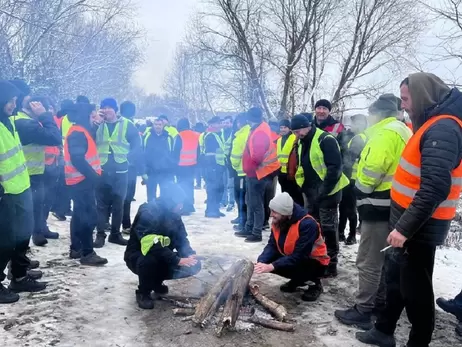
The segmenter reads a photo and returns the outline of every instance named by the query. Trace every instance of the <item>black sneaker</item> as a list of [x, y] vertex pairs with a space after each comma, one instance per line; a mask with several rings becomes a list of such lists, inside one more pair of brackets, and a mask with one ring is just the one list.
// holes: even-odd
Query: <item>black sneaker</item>
[[291, 280], [286, 283], [280, 286], [280, 290], [283, 292], [289, 293], [293, 293], [297, 291], [297, 288], [304, 285], [304, 283], [300, 283], [293, 280]]
[[142, 293], [137, 290], [136, 293], [136, 300], [138, 304], [139, 308], [144, 309], [153, 309], [154, 307], [154, 300], [152, 299], [150, 294]]
[[34, 245], [39, 246], [45, 246], [48, 242], [46, 238], [45, 238], [43, 234], [34, 234], [33, 233], [32, 238]]
[[252, 235], [251, 233], [244, 230], [236, 232], [233, 234], [237, 237], [246, 238]]
[[80, 251], [73, 250], [71, 249], [69, 254], [69, 258], [72, 259], [80, 259], [82, 255]]
[[58, 221], [62, 221], [62, 222], [67, 220], [66, 216], [65, 215], [61, 215], [54, 212], [53, 211], [52, 216], [54, 216]]
[[355, 336], [357, 340], [366, 344], [373, 345], [381, 347], [396, 347], [396, 342], [394, 336], [385, 334], [381, 332], [374, 328], [365, 332], [356, 332]]
[[356, 237], [355, 236], [351, 237], [349, 236], [345, 241], [345, 245], [353, 245], [357, 243]]
[[310, 287], [306, 290], [305, 290], [301, 297], [301, 298], [303, 301], [312, 302], [317, 301], [317, 300], [322, 293], [323, 292], [323, 288], [321, 284], [320, 283], [318, 284], [308, 286]]
[[37, 280], [41, 279], [43, 276], [43, 272], [39, 270], [31, 270], [27, 271], [27, 276], [31, 277], [32, 279]]
[[346, 240], [346, 238], [344, 234], [339, 234], [339, 242], [345, 242]]
[[231, 219], [231, 224], [239, 224], [240, 222], [240, 220], [238, 216], [237, 218], [236, 218], [232, 220]]
[[128, 240], [124, 239], [120, 232], [116, 234], [110, 234], [108, 240], [108, 242], [119, 245], [124, 246], [125, 246], [128, 244]]
[[453, 299], [449, 300], [447, 300], [443, 298], [437, 298], [436, 303], [440, 308], [446, 312], [454, 315], [460, 321], [462, 321], [462, 307], [456, 304], [456, 303]]
[[4, 285], [0, 283], [0, 304], [7, 304], [17, 302], [19, 299], [20, 298], [18, 294], [3, 286]]
[[162, 283], [162, 284], [155, 286], [154, 291], [156, 294], [163, 295], [167, 295], [169, 291], [169, 290], [168, 286], [167, 286]]
[[106, 236], [103, 234], [98, 234], [97, 232], [95, 240], [93, 244], [93, 247], [96, 248], [102, 248], [105, 244], [105, 240]]
[[262, 236], [259, 236], [252, 234], [248, 236], [245, 240], [246, 243], [255, 243], [262, 242]]
[[50, 231], [51, 230], [46, 230], [43, 232], [43, 236], [47, 239], [59, 239], [59, 233]]
[[25, 257], [29, 260], [29, 264], [28, 268], [29, 270], [33, 269], [37, 269], [40, 265], [40, 262], [36, 260], [32, 260], [27, 257]]
[[371, 318], [371, 314], [361, 313], [355, 306], [351, 308], [346, 310], [336, 310], [334, 313], [335, 317], [343, 324], [351, 326], [356, 326], [362, 329], [367, 330], [372, 329], [373, 326]]
[[27, 275], [22, 280], [18, 281], [14, 279], [10, 282], [9, 289], [14, 292], [16, 293], [25, 292], [38, 292], [44, 290], [46, 287], [46, 283], [42, 282], [39, 282]]
[[100, 266], [104, 265], [108, 263], [108, 260], [99, 256], [94, 252], [91, 253], [85, 256], [81, 256], [80, 261], [80, 262], [82, 265], [93, 266]]

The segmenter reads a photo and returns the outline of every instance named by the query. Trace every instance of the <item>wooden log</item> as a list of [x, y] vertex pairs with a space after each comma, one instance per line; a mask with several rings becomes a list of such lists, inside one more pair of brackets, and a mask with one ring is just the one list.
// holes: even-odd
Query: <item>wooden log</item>
[[295, 327], [293, 324], [281, 322], [280, 321], [270, 320], [258, 317], [254, 315], [247, 320], [247, 321], [267, 328], [284, 331], [289, 332], [293, 332], [295, 331]]
[[161, 299], [178, 301], [182, 301], [189, 302], [192, 300], [201, 300], [201, 297], [195, 296], [185, 296], [165, 294], [158, 295], [160, 294], [155, 294], [156, 296], [156, 298]]
[[196, 311], [192, 308], [176, 308], [174, 309], [173, 310], [173, 314], [176, 316], [190, 316], [194, 314], [195, 312]]
[[194, 316], [195, 315], [192, 315], [184, 317], [180, 320], [183, 322], [192, 321], [192, 320]]
[[172, 304], [179, 308], [184, 308], [195, 309], [196, 307], [197, 306], [191, 303], [187, 303], [179, 301], [169, 300]]
[[236, 270], [236, 272], [231, 279], [232, 282], [231, 291], [224, 306], [223, 313], [221, 318], [217, 325], [216, 332], [217, 336], [221, 336], [224, 329], [230, 328], [234, 327], [241, 311], [241, 306], [254, 270], [253, 262], [246, 260], [239, 260], [239, 266]]
[[230, 287], [232, 283], [231, 279], [232, 277], [240, 267], [241, 261], [238, 261], [231, 266], [218, 280], [212, 287], [209, 291], [200, 301], [196, 308], [193, 320], [193, 324], [197, 325], [202, 327], [202, 328], [206, 326], [209, 319], [211, 317], [215, 314], [223, 299]]
[[273, 301], [260, 293], [258, 285], [250, 285], [250, 291], [256, 300], [266, 309], [280, 321], [285, 321], [287, 318], [288, 313], [284, 306], [281, 305]]

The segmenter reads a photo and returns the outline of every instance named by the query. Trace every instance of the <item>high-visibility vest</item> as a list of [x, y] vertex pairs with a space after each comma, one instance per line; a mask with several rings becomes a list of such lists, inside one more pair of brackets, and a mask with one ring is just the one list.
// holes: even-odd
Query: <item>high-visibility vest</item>
[[70, 128], [74, 124], [69, 120], [68, 115], [64, 115], [66, 116], [62, 117], [61, 126], [61, 130], [63, 145], [64, 145], [65, 140]]
[[[225, 145], [221, 136], [221, 134], [214, 132], [209, 132], [204, 135], [204, 155], [207, 156], [215, 156], [216, 163], [221, 166], [225, 166], [226, 159], [225, 152]], [[215, 152], [208, 152], [206, 147], [205, 145], [205, 141], [207, 136], [214, 136], [218, 144], [218, 147]]]
[[302, 219], [295, 223], [291, 225], [289, 229], [285, 240], [283, 249], [281, 249], [279, 245], [280, 229], [274, 224], [272, 224], [272, 231], [279, 253], [284, 256], [288, 256], [292, 254], [295, 249], [297, 242], [299, 238], [299, 228], [302, 221], [306, 219], [310, 219], [316, 222], [317, 228], [318, 236], [314, 244], [309, 257], [318, 261], [325, 266], [329, 265], [330, 259], [327, 253], [327, 247], [323, 238], [320, 225], [316, 221], [312, 216], [306, 214]]
[[[420, 150], [421, 140], [427, 130], [434, 124], [443, 119], [454, 119], [462, 128], [462, 121], [455, 116], [445, 115], [441, 115], [432, 118], [423, 124], [415, 134], [411, 138], [407, 144], [402, 154], [400, 162], [393, 179], [391, 191], [391, 198], [393, 202], [406, 209], [410, 206], [416, 194], [420, 190], [421, 176], [421, 152]], [[438, 205], [431, 217], [440, 220], [452, 220], [456, 213], [456, 208], [459, 201], [462, 185], [462, 161], [451, 173], [452, 183], [450, 191], [445, 201]]]
[[179, 135], [182, 141], [182, 147], [180, 153], [179, 166], [191, 166], [197, 164], [197, 151], [199, 144], [199, 138], [200, 134], [194, 131], [190, 130], [186, 130], [179, 133]]
[[206, 132], [204, 132], [200, 134], [199, 139], [200, 153], [203, 154], [205, 153], [204, 138], [206, 134]]
[[222, 129], [221, 133], [222, 141], [223, 139], [225, 155], [229, 155], [231, 150], [232, 141], [233, 139], [232, 132], [230, 132], [230, 134], [228, 138], [226, 138], [224, 129]]
[[[333, 135], [324, 132], [318, 128], [316, 128], [315, 134], [314, 134], [309, 151], [309, 156], [311, 164], [314, 170], [323, 182], [327, 174], [327, 168], [324, 161], [324, 156], [320, 146], [320, 137], [321, 135], [325, 134], [325, 137], [321, 141], [322, 141], [327, 137]], [[303, 145], [299, 144], [298, 149], [298, 165], [295, 177], [297, 184], [302, 187], [305, 179], [304, 172], [302, 165], [302, 146]], [[349, 180], [343, 172], [336, 185], [333, 189], [328, 195], [332, 195], [336, 193], [341, 190], [349, 184]]]
[[[143, 145], [144, 145], [144, 149], [146, 149], [148, 140], [152, 134], [152, 131], [148, 131], [150, 132], [144, 133], [146, 134], [144, 138]], [[168, 138], [169, 151], [172, 151], [173, 149], [173, 145], [174, 141], [171, 135], [167, 134]], [[152, 135], [155, 136], [159, 136], [157, 135]]]
[[[87, 151], [85, 154], [85, 159], [88, 163], [99, 176], [102, 173], [100, 159], [98, 155], [98, 150], [95, 142], [89, 132], [84, 127], [77, 125], [72, 125], [67, 134], [67, 136], [71, 135], [74, 131], [78, 131], [83, 133], [87, 140]], [[66, 140], [64, 147], [65, 177], [66, 185], [72, 186], [82, 182], [86, 177], [81, 173], [73, 166], [70, 155], [67, 142]]]
[[170, 125], [166, 125], [164, 128], [175, 141], [176, 136], [179, 134], [178, 130], [174, 127]]
[[128, 125], [130, 121], [123, 117], [120, 117], [117, 121], [114, 129], [112, 135], [109, 135], [108, 127], [106, 123], [101, 124], [98, 129], [96, 135], [96, 140], [99, 156], [101, 161], [101, 165], [105, 165], [107, 163], [109, 155], [112, 151], [115, 162], [120, 164], [127, 162], [127, 157], [130, 150], [130, 145], [126, 138]]
[[[45, 146], [41, 145], [33, 144], [29, 144], [24, 146], [23, 145], [23, 150], [26, 161], [28, 172], [30, 176], [43, 174], [45, 170]], [[30, 120], [34, 120], [29, 116], [22, 112], [18, 112], [14, 119], [16, 121], [21, 119]]]
[[[256, 136], [259, 132], [263, 132], [270, 140], [268, 149], [265, 154], [264, 160], [259, 166], [256, 171], [257, 178], [260, 180], [263, 178], [276, 171], [281, 167], [277, 155], [276, 143], [271, 141], [271, 130], [267, 122], [262, 122], [259, 126], [250, 133], [246, 146], [247, 153], [251, 156], [254, 151], [254, 145], [253, 136]], [[254, 144], [257, 146], [260, 144]]]
[[[357, 171], [360, 158], [360, 156], [357, 157], [352, 167], [351, 181], [352, 180], [356, 180], [357, 176]], [[360, 133], [360, 134], [355, 135], [349, 142], [347, 146], [349, 150], [351, 146], [356, 137], [360, 137], [363, 141], [365, 144], [367, 140], [367, 139], [366, 135], [364, 133]]]
[[337, 123], [328, 126], [323, 130], [329, 133], [336, 138], [337, 138], [340, 133], [344, 130], [344, 128], [343, 124], [339, 123]]
[[30, 187], [30, 180], [27, 169], [25, 157], [22, 148], [19, 136], [16, 131], [14, 122], [10, 117], [9, 121], [13, 128], [13, 133], [0, 121], [0, 184], [3, 188], [5, 194], [12, 194], [17, 195], [22, 193]]
[[286, 140], [283, 147], [282, 144], [282, 137], [280, 137], [277, 141], [277, 154], [279, 161], [281, 165], [281, 173], [287, 173], [287, 167], [289, 159], [290, 154], [297, 139], [295, 135], [294, 134], [290, 134]]
[[[60, 154], [60, 151], [58, 146], [46, 146], [45, 149], [45, 165], [48, 166], [54, 165], [57, 161], [58, 158]], [[57, 118], [59, 117], [53, 116], [54, 120], [58, 127], [60, 127], [62, 118]]]
[[233, 168], [236, 172], [239, 177], [247, 176], [243, 170], [243, 164], [242, 159], [243, 155], [250, 132], [251, 128], [250, 125], [245, 125], [235, 133], [235, 136], [232, 143], [232, 148], [230, 157], [230, 161]]

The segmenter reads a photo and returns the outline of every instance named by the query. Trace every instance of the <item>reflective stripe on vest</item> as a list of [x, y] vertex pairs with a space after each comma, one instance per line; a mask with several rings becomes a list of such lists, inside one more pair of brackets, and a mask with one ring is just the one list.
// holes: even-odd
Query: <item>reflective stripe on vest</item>
[[108, 125], [105, 123], [99, 126], [96, 136], [96, 141], [101, 163], [101, 165], [105, 165], [112, 150], [112, 152], [115, 162], [120, 164], [126, 162], [130, 149], [130, 145], [126, 138], [129, 121], [124, 117], [119, 118], [111, 135], [109, 135]]
[[246, 125], [238, 130], [235, 134], [232, 144], [232, 148], [230, 158], [231, 164], [234, 170], [236, 171], [237, 175], [241, 177], [246, 176], [245, 172], [243, 170], [243, 160], [242, 162], [243, 155], [250, 132], [251, 128], [250, 125]]
[[199, 133], [195, 132], [191, 130], [186, 130], [179, 133], [179, 135], [182, 141], [182, 147], [180, 153], [179, 166], [191, 166], [197, 164], [197, 151], [199, 144]]
[[325, 266], [329, 265], [330, 259], [327, 253], [327, 248], [323, 238], [320, 225], [316, 221], [312, 216], [306, 214], [302, 219], [295, 223], [291, 225], [287, 234], [284, 244], [284, 248], [282, 251], [279, 245], [280, 230], [273, 224], [271, 228], [275, 241], [278, 250], [283, 256], [287, 256], [292, 254], [296, 246], [296, 244], [299, 238], [299, 227], [301, 222], [305, 219], [310, 219], [316, 222], [317, 228], [318, 236], [313, 246], [310, 256], [310, 258], [314, 259], [318, 261]]
[[[275, 142], [271, 141], [271, 130], [267, 122], [262, 122], [259, 126], [250, 133], [246, 146], [246, 149], [251, 157], [254, 150], [253, 146], [255, 141], [251, 138], [261, 131], [267, 136], [270, 141], [268, 149], [265, 154], [264, 158], [257, 168], [256, 173], [257, 178], [260, 180], [265, 177], [278, 170], [281, 166], [277, 157], [277, 151]], [[257, 146], [259, 144], [254, 144]]]
[[218, 133], [214, 132], [208, 132], [204, 137], [204, 147], [205, 147], [205, 138], [210, 135], [214, 136], [218, 144], [218, 149], [217, 147], [216, 152], [207, 152], [207, 148], [205, 148], [204, 149], [204, 155], [207, 156], [215, 156], [216, 163], [221, 166], [225, 166], [225, 145], [222, 138]]
[[[462, 129], [462, 121], [456, 117], [447, 115], [440, 115], [432, 118], [426, 122], [410, 139], [403, 153], [394, 177], [391, 190], [391, 199], [400, 206], [404, 208], [408, 208], [412, 202], [417, 192], [419, 191], [421, 182], [421, 157], [420, 146], [422, 137], [429, 128], [431, 126], [440, 120], [449, 118], [455, 120]], [[431, 217], [435, 219], [444, 220], [452, 220], [456, 213], [456, 209], [462, 188], [462, 161], [451, 173], [451, 178], [452, 182], [449, 194], [445, 201], [438, 205]]]
[[[85, 155], [85, 159], [97, 174], [101, 175], [101, 165], [96, 144], [88, 131], [84, 127], [77, 125], [72, 125], [67, 134], [67, 137], [75, 131], [81, 132], [85, 135], [87, 142], [87, 151]], [[64, 152], [65, 174], [66, 185], [75, 185], [81, 182], [85, 179], [85, 176], [81, 173], [73, 166], [69, 152], [68, 147], [67, 140], [64, 146]]]
[[[357, 171], [360, 158], [360, 156], [357, 157], [352, 167], [351, 181], [352, 180], [356, 180], [357, 176]], [[361, 133], [352, 138], [347, 145], [347, 146], [349, 150], [356, 136], [359, 136], [363, 141], [365, 143], [367, 142], [367, 138], [365, 134]]]
[[19, 137], [15, 129], [15, 125], [11, 118], [8, 120], [11, 124], [13, 129], [13, 133], [0, 121], [0, 183], [4, 190], [4, 194], [12, 194], [16, 195], [22, 193], [30, 187], [30, 180], [26, 166], [26, 162]]
[[290, 154], [292, 151], [294, 144], [297, 139], [295, 135], [294, 134], [290, 134], [286, 140], [284, 144], [284, 146], [282, 146], [282, 137], [278, 138], [277, 143], [277, 154], [279, 161], [281, 165], [281, 172], [283, 173], [287, 173], [287, 167], [289, 159]]
[[[43, 174], [45, 170], [45, 146], [41, 145], [33, 144], [29, 144], [24, 146], [23, 145], [23, 150], [26, 161], [26, 165], [30, 176]], [[29, 120], [34, 120], [29, 116], [22, 112], [18, 112], [18, 114], [14, 117], [15, 121], [22, 119]]]
[[60, 154], [59, 148], [58, 147], [48, 146], [45, 149], [45, 165], [49, 166], [55, 164]]
[[[309, 151], [310, 162], [314, 170], [323, 182], [327, 174], [327, 168], [324, 161], [324, 156], [320, 146], [320, 137], [325, 132], [317, 128], [314, 134]], [[305, 179], [304, 172], [301, 160], [302, 160], [302, 146], [300, 143], [298, 146], [298, 164], [296, 174], [295, 176], [296, 182], [302, 188]], [[328, 195], [332, 195], [336, 193], [351, 183], [343, 172], [336, 185], [333, 189]], [[327, 134], [321, 141], [323, 141], [327, 137], [333, 135]], [[340, 151], [340, 149], [337, 142], [338, 147]]]

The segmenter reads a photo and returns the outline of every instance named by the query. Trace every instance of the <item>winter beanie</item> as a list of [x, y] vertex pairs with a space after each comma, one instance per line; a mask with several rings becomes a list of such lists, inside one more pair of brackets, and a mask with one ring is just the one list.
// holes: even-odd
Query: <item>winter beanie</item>
[[290, 124], [290, 128], [293, 130], [297, 130], [310, 127], [312, 126], [312, 121], [310, 121], [308, 117], [307, 118], [305, 114], [300, 114], [293, 117]]
[[321, 99], [316, 102], [315, 107], [316, 108], [321, 106], [322, 107], [326, 107], [330, 112], [332, 108], [331, 102], [325, 99]]
[[286, 119], [284, 119], [280, 121], [279, 125], [281, 128], [281, 126], [290, 128], [291, 127], [290, 120]]
[[292, 215], [293, 212], [294, 202], [292, 198], [287, 192], [284, 192], [274, 197], [269, 203], [269, 208], [275, 212], [276, 212], [284, 216], [288, 216]]
[[253, 107], [249, 109], [247, 113], [248, 115], [248, 121], [251, 122], [257, 123], [261, 123], [263, 119], [263, 114], [262, 110], [258, 107]]
[[116, 112], [118, 112], [118, 108], [117, 101], [113, 98], [106, 98], [102, 100], [100, 106], [101, 109], [108, 107], [113, 109]]
[[20, 90], [13, 84], [8, 81], [4, 80], [0, 80], [0, 113], [3, 113], [3, 107], [12, 99], [20, 94]]
[[215, 116], [211, 118], [208, 122], [209, 125], [216, 124], [222, 123], [221, 122], [221, 121], [220, 117], [216, 116]]
[[397, 97], [394, 95], [390, 93], [386, 94], [383, 94], [369, 107], [369, 111], [371, 114], [385, 112], [392, 113], [396, 114], [398, 112]]
[[124, 101], [120, 106], [120, 112], [123, 117], [131, 119], [135, 116], [136, 111], [136, 107], [134, 103], [130, 101]]

